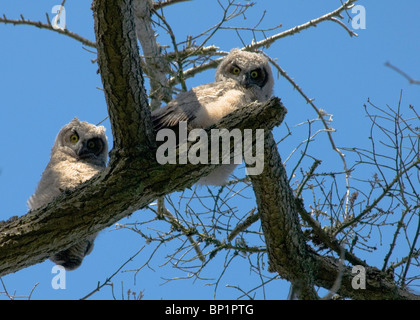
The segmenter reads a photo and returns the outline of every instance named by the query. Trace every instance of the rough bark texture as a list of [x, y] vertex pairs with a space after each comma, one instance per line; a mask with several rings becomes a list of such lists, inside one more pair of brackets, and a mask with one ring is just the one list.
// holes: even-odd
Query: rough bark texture
[[294, 197], [288, 181], [286, 172], [282, 164], [280, 156], [277, 150], [277, 146], [271, 132], [267, 132], [265, 139], [265, 147], [264, 154], [265, 164], [263, 173], [259, 175], [251, 176], [253, 186], [258, 206], [261, 221], [269, 256], [270, 268], [276, 270], [282, 277], [291, 281], [297, 291], [298, 295], [301, 299], [314, 299], [317, 297], [314, 287], [314, 277], [313, 273], [316, 268], [315, 262], [309, 258], [304, 238], [299, 225], [299, 218], [294, 203]]
[[392, 278], [384, 272], [372, 267], [366, 267], [366, 289], [353, 289], [352, 282], [356, 274], [352, 274], [352, 268], [341, 264], [334, 258], [321, 256], [316, 253], [306, 245], [300, 226], [294, 195], [289, 185], [287, 175], [282, 163], [277, 147], [271, 132], [267, 132], [265, 139], [264, 161], [265, 159], [264, 172], [260, 175], [250, 177], [252, 181], [268, 252], [271, 271], [276, 272], [283, 278], [291, 281], [295, 288], [297, 294], [300, 299], [314, 299], [318, 298], [314, 290], [314, 285], [328, 289], [333, 288], [337, 280], [341, 283], [336, 289], [338, 294], [344, 297], [356, 299], [420, 300], [419, 296], [412, 293], [395, 285]]
[[[376, 268], [372, 267], [366, 267], [366, 289], [353, 289], [352, 284], [355, 275], [352, 271], [352, 267], [345, 266], [341, 266], [341, 284], [336, 292], [343, 297], [360, 300], [420, 300], [420, 296], [415, 294], [403, 288], [398, 287], [390, 276]], [[320, 256], [314, 253], [309, 256], [316, 261], [318, 267], [315, 274], [315, 285], [325, 288], [331, 288], [339, 275], [340, 265], [337, 260], [327, 257]]]
[[154, 145], [148, 100], [143, 84], [144, 80], [141, 72], [139, 50], [137, 43], [131, 0], [118, 0], [111, 5], [106, 1], [94, 1], [92, 5], [94, 16], [98, 55], [98, 64], [103, 84], [114, 140], [114, 151], [133, 153], [133, 149], [147, 149]]
[[[0, 276], [10, 273], [43, 261], [53, 254], [67, 247], [75, 240], [97, 232], [115, 223], [133, 212], [142, 208], [162, 195], [190, 186], [202, 176], [209, 173], [217, 165], [168, 165], [159, 165], [154, 158], [156, 148], [151, 148], [141, 153], [136, 149], [129, 153], [111, 152], [113, 158], [109, 165], [103, 172], [71, 191], [65, 191], [50, 203], [42, 208], [31, 212], [13, 221], [0, 225]], [[210, 138], [210, 130], [214, 128], [225, 128], [229, 130], [237, 127], [241, 130], [254, 127], [264, 129], [269, 131], [283, 119], [285, 110], [278, 99], [275, 98], [264, 104], [253, 103], [240, 109], [221, 120], [218, 124], [207, 129]], [[209, 139], [209, 150], [211, 150], [211, 139]]]

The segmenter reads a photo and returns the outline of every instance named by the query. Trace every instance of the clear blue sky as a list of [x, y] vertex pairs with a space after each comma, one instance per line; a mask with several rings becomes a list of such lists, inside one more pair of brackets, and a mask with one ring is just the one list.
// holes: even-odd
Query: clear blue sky
[[[96, 56], [77, 41], [54, 32], [30, 26], [17, 26], [0, 24], [0, 135], [2, 139], [0, 151], [0, 220], [27, 213], [26, 202], [33, 192], [49, 159], [50, 151], [58, 131], [74, 117], [97, 124], [107, 116], [103, 92], [96, 87], [102, 87], [96, 64], [91, 62]], [[368, 146], [369, 123], [362, 108], [369, 98], [379, 106], [396, 106], [403, 89], [403, 105], [413, 104], [419, 111], [420, 89], [383, 64], [388, 61], [410, 74], [414, 78], [420, 79], [419, 0], [393, 1], [359, 1], [366, 8], [366, 30], [353, 30], [360, 35], [352, 38], [337, 23], [325, 22], [316, 27], [276, 42], [265, 52], [277, 61], [319, 107], [334, 115], [335, 141], [338, 146]], [[83, 297], [106, 279], [145, 244], [142, 238], [127, 230], [112, 231], [112, 227], [101, 232], [96, 242], [93, 252], [78, 270], [67, 273], [66, 290], [54, 290], [51, 286], [53, 264], [48, 261], [3, 277], [7, 290], [19, 296], [27, 296], [37, 282], [32, 299], [75, 299]], [[167, 265], [162, 266], [166, 252], [162, 249], [150, 264], [153, 269], [145, 268], [134, 278], [132, 272], [124, 272], [113, 279], [115, 297], [120, 298], [123, 290], [144, 291], [144, 299], [213, 299], [214, 287], [204, 286], [201, 281], [179, 280], [164, 284], [164, 279], [183, 275]], [[265, 16], [260, 28], [268, 28], [282, 24], [282, 28], [266, 33], [271, 35], [316, 18], [339, 7], [342, 1], [336, 0], [313, 1], [312, 0], [257, 1], [255, 6], [246, 12], [246, 19], [240, 17], [227, 25], [234, 26], [255, 26], [265, 11]], [[198, 33], [217, 23], [221, 17], [222, 12], [216, 0], [195, 0], [165, 8], [165, 15], [180, 41], [188, 35]], [[317, 116], [286, 80], [280, 77], [276, 81], [274, 94], [281, 98], [288, 111], [285, 122], [291, 127]], [[2, 0], [0, 14], [16, 20], [21, 14], [27, 19], [45, 22], [46, 11], [52, 18], [51, 8], [62, 1]], [[89, 1], [68, 0], [65, 5], [67, 28], [94, 42], [93, 19]], [[240, 295], [237, 290], [225, 287], [237, 285], [238, 281], [250, 275], [247, 259], [237, 260], [220, 282], [216, 298], [223, 299], [235, 298]], [[234, 30], [223, 30], [210, 43], [226, 51], [242, 45]], [[327, 171], [330, 159], [337, 164], [337, 156], [332, 153], [325, 135], [320, 137], [319, 148], [310, 150], [311, 154], [324, 160], [321, 171]], [[288, 285], [283, 280], [267, 286], [267, 298], [280, 299], [287, 297]], [[280, 151], [283, 158], [288, 156], [296, 144], [306, 137], [307, 128], [302, 128], [301, 134], [290, 138]], [[123, 269], [134, 269], [145, 263], [152, 249], [146, 246], [143, 252]], [[213, 81], [214, 70], [210, 70], [187, 82], [188, 87]], [[121, 223], [139, 221], [152, 216], [144, 210], [135, 213]], [[100, 299], [112, 299], [111, 287], [105, 287], [93, 297]], [[252, 33], [242, 31], [241, 36], [248, 44], [252, 38]], [[161, 31], [160, 44], [170, 45], [167, 36]], [[223, 257], [210, 267], [218, 269], [224, 261]], [[106, 120], [107, 135], [112, 142], [110, 124]], [[278, 137], [286, 131], [276, 128]], [[262, 33], [257, 33], [257, 40], [262, 40]], [[0, 294], [0, 299], [7, 298]]]

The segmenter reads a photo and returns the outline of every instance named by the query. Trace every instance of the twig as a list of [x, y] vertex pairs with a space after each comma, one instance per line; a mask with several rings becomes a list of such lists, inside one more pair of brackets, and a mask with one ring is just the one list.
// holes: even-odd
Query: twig
[[[210, 69], [216, 68], [223, 59], [224, 57], [207, 62], [199, 66], [188, 69], [183, 72], [184, 80], [185, 80], [194, 76], [197, 74]], [[178, 81], [177, 77], [173, 77], [169, 79], [168, 83], [171, 87], [172, 86], [178, 83]], [[227, 52], [223, 55], [227, 55], [228, 53]]]
[[[245, 13], [246, 10], [254, 5], [256, 3], [249, 3], [242, 5], [240, 3], [236, 4], [235, 5], [234, 0], [229, 0], [226, 8], [221, 4], [219, 0], [217, 0], [222, 9], [224, 10], [222, 20], [214, 26], [207, 30], [203, 32], [199, 35], [194, 38], [198, 38], [209, 33], [210, 33], [198, 47], [197, 49], [198, 49], [204, 46], [222, 26], [223, 24], [232, 19], [240, 15]], [[234, 6], [236, 7], [232, 12], [228, 14], [229, 10], [229, 9]]]
[[[63, 10], [66, 0], [63, 0], [60, 6], [59, 12], [58, 12], [56, 17], [57, 17], [55, 21], [58, 22], [60, 19], [61, 15], [63, 11]], [[55, 25], [54, 29], [57, 29]], [[65, 28], [66, 30], [66, 27]]]
[[385, 255], [384, 262], [382, 269], [383, 272], [385, 272], [387, 268], [388, 262], [392, 254], [397, 242], [397, 238], [399, 234], [400, 230], [404, 225], [404, 222], [403, 222], [407, 214], [410, 210], [408, 207], [407, 209], [403, 211], [401, 215], [401, 219], [398, 221], [396, 229], [394, 233], [393, 238], [390, 245], [390, 248], [387, 254]]
[[156, 10], [157, 10], [170, 5], [182, 2], [190, 1], [192, 0], [165, 0], [161, 1], [155, 2], [153, 4], [153, 9]]
[[185, 82], [185, 78], [183, 75], [183, 58], [179, 55], [178, 50], [178, 46], [176, 40], [175, 35], [171, 27], [167, 21], [166, 20], [164, 16], [156, 12], [154, 12], [163, 23], [166, 27], [168, 33], [171, 39], [173, 45], [175, 56], [175, 60], [178, 66], [178, 70], [177, 75], [178, 81], [181, 85], [183, 91], [187, 91], [186, 83]]
[[158, 214], [168, 218], [170, 223], [177, 229], [179, 229], [185, 234], [195, 250], [200, 261], [204, 262], [206, 261], [205, 257], [200, 248], [198, 243], [194, 241], [194, 240], [190, 234], [189, 230], [182, 225], [172, 214], [165, 206], [164, 202], [164, 198], [163, 197], [158, 199], [157, 204], [158, 202], [158, 211], [157, 209]]
[[111, 276], [106, 279], [102, 285], [99, 285], [99, 281], [97, 288], [92, 291], [85, 296], [79, 299], [81, 300], [85, 300], [97, 292], [106, 285], [107, 285], [114, 276], [119, 273], [122, 268], [131, 261], [143, 250], [145, 246], [144, 246], [131, 257], [118, 268]]
[[356, 36], [357, 38], [358, 34], [349, 29], [342, 21], [334, 17], [330, 18], [330, 20], [339, 24], [340, 25], [349, 33], [350, 37], [355, 36]]
[[[284, 37], [289, 36], [311, 27], [314, 27], [321, 22], [329, 20], [337, 22], [336, 16], [340, 17], [340, 13], [345, 10], [349, 9], [356, 0], [348, 0], [337, 9], [325, 15], [313, 20], [280, 33], [251, 44], [242, 48], [243, 50], [254, 51], [262, 47], [268, 48], [275, 41]], [[199, 73], [209, 69], [216, 68], [223, 59], [223, 57], [201, 65], [200, 66], [196, 66], [183, 72], [184, 80], [194, 76]], [[208, 32], [213, 30], [212, 35], [214, 34], [214, 30], [221, 29], [223, 20], [221, 22], [192, 39], [195, 39]], [[168, 85], [172, 86], [177, 83], [178, 79], [172, 78], [168, 81]], [[350, 33], [351, 36], [358, 35], [350, 31], [347, 27], [344, 28]], [[199, 46], [202, 47], [207, 42], [210, 37], [207, 37], [205, 41]], [[227, 53], [219, 52], [222, 56], [229, 54]], [[226, 19], [226, 10], [223, 19]], [[344, 23], [340, 23], [341, 26], [345, 27]]]
[[172, 52], [165, 54], [164, 53], [164, 58], [170, 61], [172, 61], [178, 58], [185, 59], [191, 56], [196, 55], [210, 55], [208, 56], [217, 55], [224, 55], [225, 51], [220, 53], [218, 51], [219, 47], [212, 45], [206, 47], [202, 47], [198, 49], [196, 48], [188, 47], [182, 50], [180, 50], [176, 52]]
[[61, 28], [54, 29], [54, 28], [49, 20], [47, 24], [43, 23], [39, 21], [33, 21], [24, 19], [22, 15], [20, 20], [13, 19], [9, 19], [4, 15], [0, 19], [0, 23], [10, 24], [17, 25], [31, 25], [37, 27], [41, 29], [45, 29], [53, 31], [70, 37], [78, 41], [87, 46], [95, 48], [96, 47], [96, 43], [89, 40], [75, 33], [70, 31], [67, 29], [59, 29]]
[[[411, 264], [411, 261], [416, 252], [417, 241], [418, 241], [420, 233], [420, 220], [419, 220], [413, 241], [410, 247], [410, 249], [409, 254], [407, 258], [407, 262], [405, 266], [401, 280], [402, 285], [405, 285], [405, 282], [408, 271]], [[417, 210], [417, 215], [420, 215], [420, 210]]]
[[29, 296], [28, 295], [28, 300], [30, 300], [34, 291], [37, 286], [38, 286], [39, 282], [37, 282], [31, 290]]
[[273, 64], [283, 77], [285, 77], [292, 85], [311, 106], [315, 111], [318, 115], [319, 118], [322, 122], [327, 133], [332, 149], [337, 152], [341, 159], [342, 160], [344, 172], [346, 172], [346, 205], [345, 209], [344, 218], [346, 218], [348, 213], [348, 209], [350, 190], [350, 184], [349, 180], [350, 176], [350, 170], [348, 170], [347, 164], [345, 159], [345, 155], [336, 146], [332, 136], [332, 131], [336, 131], [329, 126], [326, 119], [324, 119], [325, 113], [322, 109], [318, 109], [314, 103], [312, 98], [311, 100], [296, 83], [273, 59], [266, 55], [267, 59]]
[[[337, 16], [340, 17], [340, 13], [350, 8], [354, 2], [358, 0], [348, 0], [337, 9], [333, 11], [318, 18], [309, 21], [301, 25], [292, 28], [285, 31], [249, 45], [246, 49], [251, 51], [259, 48], [264, 47], [268, 48], [272, 43], [279, 39], [301, 32], [301, 31], [309, 28], [314, 27], [321, 22], [329, 20], [336, 22], [338, 22], [331, 19]], [[357, 34], [351, 33], [349, 35], [355, 35]], [[344, 23], [339, 25], [344, 26]], [[344, 28], [348, 31], [348, 28]]]
[[249, 214], [244, 221], [238, 224], [231, 232], [228, 236], [227, 239], [228, 241], [232, 241], [240, 232], [246, 229], [259, 219], [259, 213], [253, 213], [255, 212], [257, 208], [253, 208]]
[[254, 31], [260, 32], [271, 31], [277, 29], [283, 26], [280, 24], [274, 27], [261, 29], [257, 29], [254, 27], [221, 27], [218, 29], [229, 30], [237, 30]]
[[341, 256], [342, 255], [346, 260], [350, 262], [354, 265], [358, 265], [367, 266], [367, 264], [363, 261], [350, 252], [344, 249], [344, 247], [336, 240], [335, 235], [330, 235], [325, 232], [317, 221], [314, 220], [308, 212], [304, 209], [303, 204], [301, 199], [296, 199], [295, 201], [297, 210], [299, 214], [305, 222], [307, 222], [317, 236], [319, 236], [323, 243], [324, 244], [333, 250]]
[[304, 180], [300, 183], [298, 188], [295, 193], [296, 193], [296, 198], [299, 198], [304, 186], [307, 182], [313, 175], [313, 174], [317, 167], [321, 164], [321, 160], [315, 160], [311, 167], [309, 171], [305, 176]]
[[14, 300], [13, 296], [9, 295], [9, 294], [4, 283], [2, 278], [0, 278], [0, 281], [3, 287], [4, 292], [3, 290], [3, 292], [10, 300]]
[[360, 219], [372, 210], [388, 193], [394, 185], [394, 184], [398, 182], [402, 175], [403, 175], [407, 172], [412, 168], [420, 164], [420, 158], [417, 159], [417, 160], [403, 170], [399, 172], [391, 182], [391, 183], [386, 186], [383, 190], [382, 194], [372, 202], [372, 204], [368, 206], [358, 215], [353, 219], [352, 220], [342, 224], [334, 233], [334, 237], [335, 236], [343, 230], [349, 226], [360, 220]]
[[400, 69], [388, 62], [386, 62], [385, 65], [386, 66], [392, 69], [404, 77], [408, 80], [410, 84], [415, 84], [420, 85], [420, 80], [416, 80], [411, 77], [406, 73]]

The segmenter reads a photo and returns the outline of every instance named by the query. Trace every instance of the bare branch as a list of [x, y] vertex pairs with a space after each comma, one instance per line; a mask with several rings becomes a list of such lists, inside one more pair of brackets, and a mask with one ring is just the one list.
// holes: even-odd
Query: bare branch
[[97, 292], [101, 289], [106, 285], [108, 285], [114, 276], [120, 272], [122, 268], [135, 258], [144, 248], [146, 246], [144, 246], [139, 250], [132, 256], [119, 267], [111, 276], [107, 277], [105, 281], [101, 284], [98, 281], [98, 285], [97, 288], [96, 288], [86, 295], [79, 300], [85, 300]]
[[[246, 49], [251, 51], [259, 48], [264, 47], [268, 48], [271, 44], [277, 40], [300, 32], [306, 29], [317, 26], [321, 22], [330, 20], [331, 21], [338, 22], [331, 19], [335, 17], [340, 17], [341, 12], [351, 8], [352, 4], [358, 0], [347, 0], [344, 4], [335, 10], [318, 18], [309, 21], [301, 25], [297, 26], [275, 35], [269, 37], [263, 40], [254, 43], [246, 47]], [[350, 35], [355, 35], [354, 33], [350, 33]], [[348, 28], [344, 28], [348, 31]], [[344, 24], [339, 24], [342, 26]]]
[[259, 220], [259, 213], [254, 213], [256, 209], [257, 208], [253, 208], [249, 214], [244, 221], [237, 225], [231, 232], [228, 236], [227, 239], [228, 241], [232, 241], [238, 234], [246, 229], [255, 222]]
[[22, 15], [20, 20], [10, 19], [6, 18], [5, 14], [2, 19], [0, 16], [0, 23], [10, 24], [17, 25], [31, 25], [37, 27], [41, 29], [45, 29], [59, 33], [70, 37], [80, 42], [84, 45], [91, 47], [96, 48], [96, 44], [93, 42], [77, 34], [72, 32], [67, 29], [54, 28], [51, 24], [49, 20], [47, 24], [46, 24], [39, 21], [33, 21], [25, 19], [24, 19]]
[[385, 197], [392, 188], [399, 180], [399, 179], [411, 169], [420, 165], [420, 158], [418, 158], [418, 159], [406, 167], [396, 175], [392, 181], [384, 188], [382, 193], [369, 205], [360, 213], [355, 217], [349, 221], [348, 221], [344, 223], [336, 230], [334, 234], [335, 236], [343, 230], [347, 228], [349, 226], [361, 220], [361, 218], [365, 216], [367, 214], [373, 209], [377, 207], [378, 203]]
[[205, 258], [200, 248], [198, 243], [196, 242], [195, 241], [191, 235], [191, 231], [184, 227], [169, 210], [165, 207], [164, 200], [165, 199], [161, 198], [159, 199], [158, 200], [158, 215], [161, 215], [167, 218], [171, 225], [176, 229], [180, 229], [187, 237], [196, 252], [199, 259], [203, 262], [205, 262]]
[[335, 130], [329, 126], [328, 122], [325, 118], [325, 111], [321, 109], [317, 108], [312, 99], [310, 99], [296, 83], [273, 59], [268, 56], [266, 56], [269, 60], [275, 67], [279, 71], [281, 75], [287, 79], [293, 86], [304, 98], [308, 104], [310, 104], [317, 114], [319, 118], [322, 122], [327, 133], [330, 144], [332, 148], [339, 156], [343, 164], [343, 169], [346, 174], [346, 207], [344, 217], [348, 216], [348, 204], [350, 192], [350, 184], [349, 180], [350, 174], [345, 157], [345, 156], [339, 148], [337, 148], [333, 139], [332, 134]]
[[408, 80], [410, 84], [416, 84], [420, 85], [420, 80], [416, 80], [414, 79], [406, 73], [400, 69], [388, 62], [386, 62], [385, 65], [386, 66], [392, 69], [401, 75]]
[[173, 44], [174, 52], [175, 59], [172, 61], [176, 62], [178, 67], [177, 76], [176, 76], [178, 79], [183, 91], [187, 91], [187, 88], [185, 83], [185, 79], [183, 75], [183, 60], [180, 56], [178, 52], [178, 46], [175, 37], [175, 35], [171, 27], [167, 22], [164, 16], [159, 14], [160, 13], [155, 12], [155, 13], [163, 23], [164, 24]]
[[[336, 17], [340, 17], [341, 12], [352, 7], [353, 3], [358, 0], [348, 0], [337, 9], [325, 15], [308, 22], [262, 40], [254, 43], [243, 48], [244, 50], [253, 51], [262, 47], [267, 47], [277, 40], [287, 36], [289, 36], [311, 27], [314, 27], [321, 22], [330, 20], [335, 22], [339, 22]], [[230, 7], [235, 6], [234, 1], [229, 1], [228, 6], [225, 8], [221, 5], [224, 11], [223, 17], [219, 23], [198, 35], [192, 38], [192, 40], [196, 39], [211, 32], [199, 47], [202, 47], [212, 36], [218, 29], [234, 29], [238, 30], [243, 28], [229, 27], [222, 27], [223, 23], [241, 14], [253, 4], [244, 6], [239, 10], [235, 9], [232, 13], [229, 13]], [[253, 31], [267, 31], [279, 28], [281, 25], [275, 27], [266, 29], [258, 29], [252, 28]], [[351, 31], [342, 23], [340, 23], [352, 37], [358, 35]], [[211, 66], [205, 66], [201, 71], [217, 66], [219, 60], [215, 64], [211, 64]], [[195, 74], [191, 72], [191, 77]], [[199, 69], [202, 66], [198, 66]]]
[[341, 26], [348, 32], [351, 37], [354, 36], [358, 36], [358, 34], [357, 34], [353, 31], [348, 28], [342, 21], [334, 17], [333, 17], [331, 18], [330, 19], [330, 20], [337, 23]]
[[136, 0], [134, 3], [135, 21], [136, 27], [136, 33], [141, 45], [145, 61], [145, 73], [150, 77], [151, 95], [151, 108], [153, 110], [159, 107], [162, 100], [168, 103], [171, 99], [171, 91], [166, 76], [171, 70], [168, 62], [162, 55], [160, 47], [156, 40], [155, 30], [152, 28], [151, 11], [151, 1], [144, 1]]
[[153, 2], [153, 9], [156, 10], [161, 9], [167, 6], [174, 4], [189, 1], [193, 1], [191, 0], [163, 0], [159, 1]]

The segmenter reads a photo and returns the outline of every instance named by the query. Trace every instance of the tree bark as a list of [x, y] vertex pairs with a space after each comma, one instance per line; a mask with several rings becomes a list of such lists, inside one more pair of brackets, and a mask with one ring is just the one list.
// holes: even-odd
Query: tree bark
[[267, 132], [265, 139], [264, 159], [265, 159], [264, 171], [260, 175], [250, 176], [253, 186], [258, 206], [262, 226], [269, 256], [270, 268], [278, 272], [282, 277], [291, 281], [300, 299], [316, 299], [317, 295], [314, 288], [314, 271], [316, 267], [313, 260], [310, 259], [304, 238], [299, 223], [299, 219], [295, 205], [293, 192], [289, 185], [289, 182], [279, 154], [277, 150], [277, 146], [271, 132]]
[[[160, 165], [154, 157], [156, 149], [152, 148], [138, 152], [129, 153], [119, 152], [117, 144], [111, 153], [114, 158], [105, 170], [73, 190], [66, 190], [47, 205], [37, 210], [32, 211], [17, 219], [0, 225], [0, 276], [10, 273], [43, 261], [53, 254], [66, 248], [79, 239], [99, 231], [113, 224], [134, 212], [143, 208], [160, 196], [189, 187], [216, 167], [217, 164]], [[211, 150], [211, 129], [218, 129], [225, 128], [229, 130], [238, 128], [242, 131], [249, 128], [257, 128], [271, 131], [274, 126], [279, 124], [284, 117], [285, 110], [279, 100], [275, 98], [264, 104], [253, 103], [237, 110], [221, 120], [218, 124], [206, 129], [209, 139], [208, 150]], [[222, 153], [218, 159], [221, 163]], [[231, 151], [235, 147], [231, 144]]]
[[114, 151], [130, 153], [137, 149], [148, 149], [154, 146], [154, 139], [147, 96], [143, 85], [144, 81], [140, 64], [139, 48], [137, 44], [132, 0], [115, 0], [111, 6], [108, 1], [93, 1], [92, 6], [94, 17], [98, 57], [98, 64], [104, 89], [115, 146]]
[[373, 267], [365, 266], [366, 289], [354, 289], [352, 282], [356, 275], [349, 266], [344, 265], [332, 257], [320, 256], [307, 245], [301, 229], [295, 198], [289, 184], [286, 172], [271, 132], [267, 132], [265, 139], [264, 161], [265, 160], [264, 170], [261, 175], [250, 176], [257, 201], [259, 213], [268, 253], [271, 272], [276, 272], [283, 278], [289, 280], [293, 285], [300, 299], [318, 299], [314, 286], [328, 289], [333, 288], [338, 280], [340, 284], [336, 289], [337, 294], [347, 298], [358, 299], [420, 300], [420, 296], [416, 295], [405, 289], [397, 286], [389, 275]]

